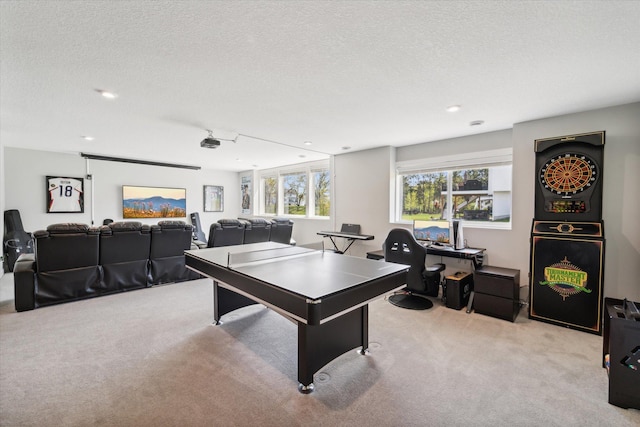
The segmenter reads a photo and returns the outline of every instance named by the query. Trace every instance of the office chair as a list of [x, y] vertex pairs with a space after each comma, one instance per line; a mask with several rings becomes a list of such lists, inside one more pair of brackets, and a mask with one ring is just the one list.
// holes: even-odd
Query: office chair
[[385, 261], [409, 265], [406, 288], [388, 298], [390, 303], [403, 308], [419, 310], [429, 309], [434, 305], [426, 296], [437, 297], [441, 280], [440, 273], [447, 267], [443, 264], [435, 264], [425, 268], [426, 250], [416, 240], [410, 231], [402, 228], [391, 229], [383, 245]]
[[24, 230], [19, 211], [14, 209], [4, 211], [4, 225], [3, 248], [3, 253], [5, 257], [4, 272], [12, 272], [16, 261], [22, 253], [34, 253], [34, 238], [32, 233]]
[[207, 239], [203, 230], [201, 224], [198, 212], [192, 212], [190, 216], [191, 223], [193, 227], [193, 243], [199, 248], [207, 248]]

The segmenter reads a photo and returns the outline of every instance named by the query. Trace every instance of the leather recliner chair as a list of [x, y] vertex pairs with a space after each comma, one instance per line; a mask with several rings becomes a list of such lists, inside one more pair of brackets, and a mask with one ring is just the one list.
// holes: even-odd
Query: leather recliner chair
[[256, 243], [261, 242], [266, 242], [270, 240], [271, 223], [265, 219], [261, 218], [253, 218], [251, 219], [244, 219], [245, 223], [246, 223], [244, 237], [244, 244]]
[[186, 268], [185, 261], [184, 251], [191, 249], [192, 233], [192, 225], [186, 223], [182, 221], [175, 221], [167, 220], [151, 226], [151, 239], [149, 281], [150, 285], [165, 283], [179, 282], [187, 280], [198, 279], [200, 275]]
[[275, 242], [287, 244], [293, 244], [292, 239], [292, 235], [293, 221], [287, 218], [274, 218], [271, 222], [270, 240]]
[[18, 260], [14, 271], [15, 305], [17, 311], [31, 310], [35, 308], [99, 295], [102, 273], [99, 263], [99, 230], [84, 224], [73, 223], [51, 224], [46, 230], [39, 230], [34, 233], [35, 243], [35, 254], [23, 254]]
[[117, 292], [148, 287], [149, 264], [151, 240], [150, 226], [135, 221], [115, 222], [100, 227], [100, 264], [103, 270], [101, 289], [103, 293]]
[[240, 245], [244, 243], [245, 222], [235, 219], [221, 219], [214, 223], [210, 226], [209, 237], [207, 247], [218, 247], [234, 245]]

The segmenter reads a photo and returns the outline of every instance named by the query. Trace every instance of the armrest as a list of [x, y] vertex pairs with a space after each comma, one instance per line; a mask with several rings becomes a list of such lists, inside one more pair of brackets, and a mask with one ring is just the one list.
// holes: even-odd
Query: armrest
[[193, 240], [193, 242], [198, 249], [208, 248], [207, 247], [207, 243], [199, 240]]
[[32, 310], [35, 308], [35, 275], [36, 269], [35, 254], [29, 253], [25, 254], [21, 254], [17, 260], [14, 267], [14, 279], [15, 307], [17, 312]]

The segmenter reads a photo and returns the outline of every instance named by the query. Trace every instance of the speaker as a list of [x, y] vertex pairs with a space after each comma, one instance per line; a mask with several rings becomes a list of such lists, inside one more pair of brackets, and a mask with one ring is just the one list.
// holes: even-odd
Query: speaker
[[469, 299], [470, 293], [473, 289], [473, 277], [471, 273], [461, 272], [457, 272], [453, 275], [445, 277], [445, 303], [446, 307], [460, 310], [467, 305]]

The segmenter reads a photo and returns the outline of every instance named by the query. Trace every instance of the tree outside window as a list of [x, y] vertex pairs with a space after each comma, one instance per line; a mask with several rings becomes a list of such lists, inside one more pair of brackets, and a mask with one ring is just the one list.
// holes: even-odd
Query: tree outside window
[[330, 179], [329, 170], [325, 169], [314, 171], [312, 173], [315, 197], [314, 196], [315, 206], [315, 216], [330, 216]]
[[511, 165], [505, 165], [492, 167], [418, 173], [401, 175], [403, 188], [401, 220], [425, 219], [460, 219], [473, 221], [496, 222], [510, 222], [511, 202]]
[[403, 183], [403, 201], [402, 220], [427, 219], [443, 219], [443, 208], [446, 202], [446, 195], [447, 181], [448, 172], [435, 172], [406, 175], [402, 175]]
[[277, 177], [265, 177], [263, 180], [264, 208], [264, 213], [269, 214], [277, 214], [278, 203], [278, 182]]
[[295, 215], [306, 215], [307, 189], [307, 174], [304, 172], [300, 172], [283, 175], [283, 190], [284, 200], [283, 202], [284, 214]]

